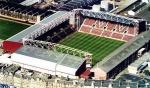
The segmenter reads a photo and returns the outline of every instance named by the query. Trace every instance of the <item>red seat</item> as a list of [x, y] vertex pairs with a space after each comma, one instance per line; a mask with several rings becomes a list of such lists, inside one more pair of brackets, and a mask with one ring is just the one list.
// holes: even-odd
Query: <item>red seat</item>
[[129, 34], [135, 35], [137, 32], [134, 27], [129, 27], [128, 31], [128, 35]]
[[91, 29], [91, 27], [85, 26], [81, 26], [80, 31], [87, 33], [89, 33]]
[[111, 37], [109, 36], [113, 33], [110, 31], [105, 30], [102, 34], [102, 36], [107, 37]]
[[106, 28], [107, 22], [105, 21], [97, 20], [96, 23], [96, 28], [101, 29], [103, 29], [105, 26]]
[[134, 37], [134, 36], [125, 35], [123, 38], [123, 40], [128, 41]]
[[97, 20], [87, 18], [86, 20], [85, 18], [84, 25], [87, 25], [92, 26], [96, 21]]
[[92, 29], [91, 33], [94, 34], [99, 35], [97, 36], [101, 35], [102, 31], [103, 30], [93, 29]]
[[123, 35], [124, 34], [114, 33], [113, 33], [111, 37], [114, 38], [118, 39], [122, 39]]
[[114, 29], [116, 24], [112, 23], [113, 22], [108, 22], [107, 30], [112, 31]]
[[[122, 24], [109, 21], [100, 20], [96, 20], [91, 18], [86, 18], [80, 29], [81, 32], [90, 33], [95, 35], [107, 37], [111, 37], [115, 39], [119, 39], [122, 40], [120, 39], [127, 41], [128, 41], [135, 36], [138, 32], [138, 30], [137, 29], [139, 28], [136, 28], [126, 25]], [[104, 28], [105, 27], [107, 28]]]
[[119, 24], [117, 24], [116, 27], [117, 30], [115, 31], [119, 33], [124, 33], [124, 30], [125, 32], [128, 28], [128, 26]]

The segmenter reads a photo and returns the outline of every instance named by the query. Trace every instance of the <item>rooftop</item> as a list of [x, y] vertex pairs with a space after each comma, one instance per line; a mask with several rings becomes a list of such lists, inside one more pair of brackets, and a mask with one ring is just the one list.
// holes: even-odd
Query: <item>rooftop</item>
[[[29, 46], [23, 46], [23, 47], [17, 50], [16, 52], [17, 54], [21, 54], [26, 56], [33, 57], [35, 58], [44, 60], [56, 63], [57, 64], [73, 68], [78, 68], [84, 61], [84, 59], [79, 57], [67, 54], [62, 53], [55, 51], [45, 49]], [[75, 63], [72, 63], [73, 62]]]
[[150, 15], [149, 17], [150, 11], [150, 3], [140, 9], [135, 15], [136, 16], [147, 20], [150, 21]]

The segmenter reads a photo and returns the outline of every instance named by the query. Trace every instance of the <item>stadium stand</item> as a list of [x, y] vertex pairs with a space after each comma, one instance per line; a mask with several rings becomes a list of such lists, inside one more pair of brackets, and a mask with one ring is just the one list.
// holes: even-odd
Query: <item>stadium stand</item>
[[[85, 60], [82, 58], [72, 55], [66, 54], [59, 52], [46, 49], [36, 48], [37, 47], [28, 46], [26, 45], [17, 50], [14, 54], [11, 55], [12, 61], [14, 64], [18, 64], [20, 66], [24, 68], [41, 72], [53, 75], [58, 75], [60, 78], [61, 76], [65, 77], [69, 76], [69, 78], [73, 78], [74, 79], [78, 76], [83, 72], [86, 70], [85, 67]], [[29, 60], [22, 60], [19, 58], [26, 58]], [[73, 62], [75, 63], [72, 63]]]
[[[9, 52], [13, 52], [17, 50], [21, 45], [22, 47], [22, 43], [26, 42], [24, 41], [30, 39], [33, 41], [32, 39], [34, 39], [47, 32], [52, 29], [56, 26], [69, 19], [69, 18], [71, 14], [68, 12], [63, 11], [59, 11], [55, 13], [48, 17], [44, 19], [40, 22], [36, 24], [29, 27], [23, 31], [22, 31], [6, 40], [6, 41], [3, 42], [3, 47], [4, 51]], [[44, 44], [38, 44], [41, 46]], [[49, 47], [49, 46], [50, 45], [46, 46]], [[69, 31], [71, 31], [70, 29]], [[42, 43], [41, 41], [40, 43]]]
[[81, 32], [89, 33], [92, 34], [100, 36], [105, 37], [111, 38], [119, 40], [128, 41], [132, 38], [138, 34], [138, 28], [131, 25], [127, 25], [115, 22], [114, 22], [103, 20], [89, 18], [85, 18], [85, 19], [79, 30]]
[[66, 21], [52, 29], [53, 30], [50, 30], [44, 34], [36, 38], [35, 40], [39, 40], [44, 41], [56, 43], [58, 42], [65, 37], [75, 31], [74, 28], [73, 30], [69, 24], [69, 20], [68, 20]]
[[[117, 51], [115, 51], [103, 59], [105, 60], [98, 63], [97, 64], [94, 68], [98, 68], [96, 67], [99, 66], [99, 71], [101, 75], [101, 77], [99, 78], [103, 79], [103, 76], [104, 78], [105, 79], [112, 78], [116, 76], [117, 74], [123, 70], [130, 64], [137, 59], [137, 54], [140, 49], [144, 47], [144, 48], [146, 47], [148, 52], [149, 48], [150, 50], [149, 42], [150, 44], [149, 38], [150, 34], [149, 36], [150, 31], [149, 30], [147, 31], [142, 33], [138, 35], [132, 39], [127, 43], [125, 44], [121, 47], [117, 49], [115, 50]], [[101, 73], [104, 72], [106, 74], [105, 77], [104, 76], [105, 75]], [[97, 75], [99, 74], [98, 72]]]
[[45, 17], [49, 16], [50, 15], [54, 13], [52, 11], [42, 10], [32, 7], [27, 6], [23, 6], [19, 4], [13, 3], [8, 2], [0, 1], [0, 16], [8, 18], [10, 18], [18, 20], [32, 23], [37, 23], [35, 22], [39, 21]]

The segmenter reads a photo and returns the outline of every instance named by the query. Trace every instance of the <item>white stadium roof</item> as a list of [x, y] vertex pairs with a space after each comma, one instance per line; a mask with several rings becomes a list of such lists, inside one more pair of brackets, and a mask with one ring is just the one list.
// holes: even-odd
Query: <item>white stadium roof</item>
[[65, 77], [67, 77], [69, 74], [69, 77], [74, 78], [76, 73], [76, 72], [83, 63], [85, 60], [82, 58], [75, 56], [67, 54], [61, 53], [59, 52], [46, 49], [39, 48], [35, 47], [27, 46], [23, 46], [23, 47], [19, 49], [14, 53], [11, 56], [12, 62], [15, 64], [17, 64], [25, 68], [41, 72], [54, 75], [61, 75]]
[[20, 54], [27, 56], [32, 57], [39, 59], [40, 59], [52, 62], [58, 64], [73, 68], [78, 68], [84, 60], [85, 59], [76, 56], [62, 53], [55, 51], [45, 49], [29, 46], [23, 46], [23, 47], [16, 51], [15, 53]]

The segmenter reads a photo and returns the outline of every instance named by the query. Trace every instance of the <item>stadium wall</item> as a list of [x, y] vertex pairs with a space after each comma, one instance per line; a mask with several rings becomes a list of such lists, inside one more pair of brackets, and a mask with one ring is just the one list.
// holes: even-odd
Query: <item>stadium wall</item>
[[55, 75], [55, 69], [56, 63], [50, 62], [35, 58], [31, 57], [16, 53], [14, 53], [11, 55], [11, 59], [13, 63], [21, 66], [21, 67], [33, 70], [41, 72], [50, 74]]
[[146, 24], [146, 21], [143, 21], [139, 22], [139, 35], [142, 31], [143, 32], [147, 30]]
[[94, 76], [93, 79], [98, 80], [106, 80], [107, 78], [107, 74], [103, 69], [99, 68], [94, 68], [90, 71], [93, 72], [94, 72]]
[[76, 79], [77, 77], [75, 74], [77, 70], [78, 69], [71, 68], [66, 66], [60, 65], [59, 64], [56, 68], [56, 75], [60, 76], [67, 77], [71, 78]]
[[129, 65], [137, 59], [137, 55], [138, 49], [137, 51], [133, 53], [133, 54], [128, 57], [114, 68], [110, 71], [107, 73], [107, 75], [106, 79], [113, 78], [114, 78], [123, 70]]

